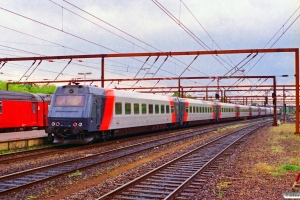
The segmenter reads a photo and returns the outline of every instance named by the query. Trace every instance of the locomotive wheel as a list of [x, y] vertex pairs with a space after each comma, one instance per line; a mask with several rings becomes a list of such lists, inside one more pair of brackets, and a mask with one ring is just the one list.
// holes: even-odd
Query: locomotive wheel
[[49, 143], [53, 143], [54, 139], [54, 136], [52, 136], [52, 133], [48, 133], [48, 136], [47, 140]]

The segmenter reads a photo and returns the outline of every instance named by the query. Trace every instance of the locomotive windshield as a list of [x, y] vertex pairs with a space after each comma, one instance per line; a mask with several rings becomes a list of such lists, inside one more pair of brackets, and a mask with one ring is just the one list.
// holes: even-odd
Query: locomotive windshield
[[54, 106], [84, 106], [84, 95], [58, 95], [60, 96], [56, 96], [55, 102]]

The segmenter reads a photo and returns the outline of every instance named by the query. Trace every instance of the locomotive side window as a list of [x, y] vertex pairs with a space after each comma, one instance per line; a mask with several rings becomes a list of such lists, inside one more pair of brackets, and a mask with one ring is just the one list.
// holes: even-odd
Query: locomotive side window
[[196, 112], [199, 113], [199, 107], [196, 107]]
[[2, 114], [2, 101], [0, 101], [0, 114]]
[[140, 104], [136, 103], [134, 105], [134, 114], [139, 114], [139, 105]]
[[117, 115], [121, 115], [122, 113], [122, 103], [118, 102], [116, 102], [115, 105], [115, 114]]
[[164, 114], [165, 112], [165, 106], [163, 105], [161, 105], [161, 114]]
[[196, 110], [194, 105], [193, 108], [193, 113], [196, 113]]
[[146, 104], [142, 104], [142, 114], [146, 114], [147, 112], [147, 108]]
[[186, 109], [186, 113], [190, 112], [189, 111], [189, 107], [184, 108]]
[[56, 96], [55, 102], [54, 106], [84, 106], [84, 95], [58, 95], [60, 96]]
[[149, 114], [153, 114], [153, 104], [149, 104], [148, 106]]
[[169, 105], [166, 105], [166, 113], [170, 113], [170, 110]]
[[36, 103], [32, 103], [32, 113], [36, 113], [37, 108], [37, 104]]
[[125, 114], [127, 115], [131, 114], [131, 103], [125, 103]]
[[192, 106], [190, 106], [189, 109], [190, 113], [192, 113]]
[[155, 106], [155, 114], [159, 114], [159, 105], [157, 103]]

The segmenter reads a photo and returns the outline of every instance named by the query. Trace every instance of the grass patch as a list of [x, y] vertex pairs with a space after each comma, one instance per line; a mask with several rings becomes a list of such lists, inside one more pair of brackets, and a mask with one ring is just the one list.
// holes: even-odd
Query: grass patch
[[223, 189], [229, 187], [227, 186], [231, 185], [231, 182], [221, 182], [217, 184], [218, 192], [218, 198], [222, 198], [223, 196], [223, 192], [222, 191]]
[[29, 196], [28, 195], [27, 200], [36, 199], [39, 197], [35, 196]]
[[280, 146], [271, 146], [270, 148], [273, 153], [278, 153], [283, 152], [283, 148]]
[[254, 168], [256, 171], [264, 173], [271, 173], [272, 169], [272, 167], [266, 163], [259, 163], [255, 165]]
[[293, 165], [287, 164], [289, 165], [285, 165], [280, 168], [282, 170], [288, 170], [299, 171], [300, 169], [300, 167], [295, 165]]
[[4, 150], [0, 151], [0, 154], [7, 154], [20, 152], [24, 151], [28, 151], [37, 149], [41, 149], [50, 147], [59, 146], [59, 144], [46, 144], [42, 145], [36, 146], [31, 146], [26, 148], [12, 149], [8, 150]]
[[73, 177], [80, 176], [82, 175], [82, 171], [81, 173], [78, 169], [77, 171], [73, 173], [68, 175], [69, 178]]

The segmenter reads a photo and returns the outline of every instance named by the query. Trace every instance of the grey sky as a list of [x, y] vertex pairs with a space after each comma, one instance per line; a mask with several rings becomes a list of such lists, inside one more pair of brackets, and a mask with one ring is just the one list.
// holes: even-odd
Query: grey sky
[[[300, 15], [299, 0], [241, 0], [217, 0], [213, 1], [205, 0], [160, 0], [156, 1], [146, 0], [106, 0], [68, 1], [99, 18], [99, 20], [81, 11], [62, 0], [38, 0], [34, 1], [16, 0], [13, 1], [0, 1], [0, 7], [53, 27], [51, 28], [0, 9], [0, 57], [10, 57], [37, 56], [33, 54], [20, 52], [19, 50], [45, 55], [62, 55], [91, 53], [99, 53], [161, 51], [183, 51], [206, 50], [193, 39], [176, 23], [161, 10], [154, 2], [158, 2], [191, 31], [212, 50], [219, 49], [218, 45], [223, 49], [235, 49], [268, 48], [281, 36], [279, 40], [274, 44], [273, 48], [300, 48], [300, 21], [296, 19]], [[294, 58], [292, 54], [283, 53], [281, 54], [267, 54], [254, 66], [257, 61], [262, 55], [257, 55], [254, 59], [244, 66], [247, 75], [271, 75], [294, 74]], [[199, 56], [186, 72], [182, 76], [221, 76], [247, 56], [246, 54], [236, 55], [220, 56], [226, 63], [211, 56]], [[151, 77], [164, 60], [166, 58], [159, 58], [147, 75], [145, 69], [136, 75], [146, 58], [139, 58], [135, 60], [127, 58], [125, 59], [110, 59], [106, 61], [106, 78], [133, 77]], [[90, 71], [94, 73], [88, 78], [100, 78], [100, 59], [90, 59], [83, 62], [73, 61], [58, 79], [69, 79], [78, 77], [77, 73]], [[42, 62], [38, 69], [30, 76], [29, 80], [54, 79], [64, 67], [67, 61]], [[169, 59], [155, 77], [170, 77], [180, 75], [194, 57], [185, 56], [174, 59]], [[19, 80], [33, 62], [15, 62], [7, 63], [1, 70], [0, 80]], [[278, 78], [278, 84], [294, 83], [294, 78]], [[190, 85], [195, 84], [206, 85], [210, 81], [187, 81], [183, 84]], [[113, 83], [108, 86], [132, 86], [133, 82], [119, 84]], [[156, 58], [150, 58], [144, 68], [149, 68]], [[154, 86], [155, 82], [143, 82], [136, 85]], [[207, 34], [193, 17], [187, 9], [188, 8], [209, 34]], [[131, 35], [132, 37], [102, 22], [104, 21]], [[161, 82], [157, 86], [172, 85], [177, 84], [170, 82]], [[90, 22], [71, 13], [68, 9], [91, 21]], [[246, 81], [242, 84], [255, 84], [258, 80]], [[280, 31], [269, 44], [265, 46], [278, 30]], [[82, 39], [68, 35], [67, 32], [82, 38]], [[30, 36], [22, 34], [15, 31], [23, 32]], [[293, 17], [286, 23], [290, 16]], [[30, 74], [30, 69], [26, 75]]]

